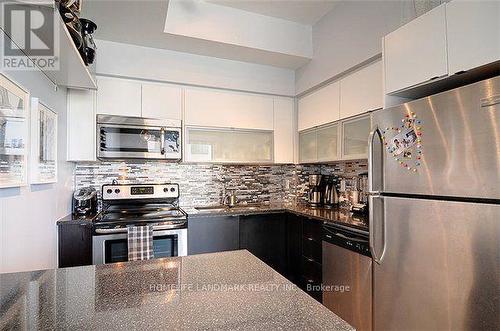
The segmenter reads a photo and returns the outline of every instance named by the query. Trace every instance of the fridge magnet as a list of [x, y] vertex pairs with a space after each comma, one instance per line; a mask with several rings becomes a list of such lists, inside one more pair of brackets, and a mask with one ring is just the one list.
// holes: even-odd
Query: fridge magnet
[[402, 167], [413, 172], [417, 172], [418, 168], [421, 164], [422, 154], [422, 146], [421, 142], [422, 132], [422, 122], [413, 111], [400, 120], [402, 124], [398, 127], [387, 127], [382, 130], [382, 141], [387, 150], [393, 157], [396, 162]]

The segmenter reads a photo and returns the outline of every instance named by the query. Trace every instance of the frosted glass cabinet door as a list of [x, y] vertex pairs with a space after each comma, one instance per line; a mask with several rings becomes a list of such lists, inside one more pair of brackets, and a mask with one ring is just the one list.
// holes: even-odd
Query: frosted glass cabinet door
[[343, 152], [342, 159], [349, 159], [366, 158], [368, 151], [368, 138], [370, 130], [370, 119], [369, 115], [365, 115], [348, 121], [343, 122]]
[[317, 157], [318, 161], [334, 161], [339, 159], [339, 128], [338, 124], [333, 124], [325, 127], [318, 128], [317, 133]]
[[187, 136], [186, 161], [191, 162], [210, 162], [233, 163], [271, 163], [273, 160], [273, 132], [260, 130], [244, 130], [197, 128], [191, 127], [187, 129]]
[[299, 163], [317, 162], [317, 133], [315, 129], [311, 131], [299, 132]]

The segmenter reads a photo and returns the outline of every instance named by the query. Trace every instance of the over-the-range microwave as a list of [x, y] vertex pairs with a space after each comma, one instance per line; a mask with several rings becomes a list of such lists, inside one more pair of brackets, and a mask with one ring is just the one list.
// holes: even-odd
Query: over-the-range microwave
[[169, 160], [180, 160], [182, 156], [181, 143], [181, 120], [152, 119], [135, 117], [129, 117], [105, 115], [97, 115], [97, 157], [100, 159], [146, 159]]

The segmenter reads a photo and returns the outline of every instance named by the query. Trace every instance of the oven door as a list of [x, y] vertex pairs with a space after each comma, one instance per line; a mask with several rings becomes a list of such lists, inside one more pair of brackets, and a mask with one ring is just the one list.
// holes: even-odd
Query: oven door
[[[93, 265], [128, 261], [128, 254], [127, 233], [116, 233], [114, 234], [98, 235], [94, 233], [93, 240]], [[176, 230], [161, 230], [153, 232], [153, 250], [155, 258], [159, 258], [179, 256], [187, 256], [187, 229], [178, 229]]]
[[181, 160], [181, 128], [150, 126], [140, 126], [117, 124], [108, 124], [98, 123], [97, 130], [99, 144], [97, 156], [101, 159], [128, 159], [132, 158], [149, 159], [158, 159]]

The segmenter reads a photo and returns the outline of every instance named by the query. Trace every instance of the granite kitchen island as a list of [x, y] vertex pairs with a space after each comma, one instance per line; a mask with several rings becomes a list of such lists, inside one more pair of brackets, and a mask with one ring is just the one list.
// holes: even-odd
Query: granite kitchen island
[[205, 330], [209, 329], [256, 330], [292, 329], [297, 330], [354, 330], [348, 324], [247, 251], [241, 250], [220, 253], [196, 255], [183, 257], [70, 268], [0, 275], [0, 329], [20, 328], [39, 329], [157, 329]]

